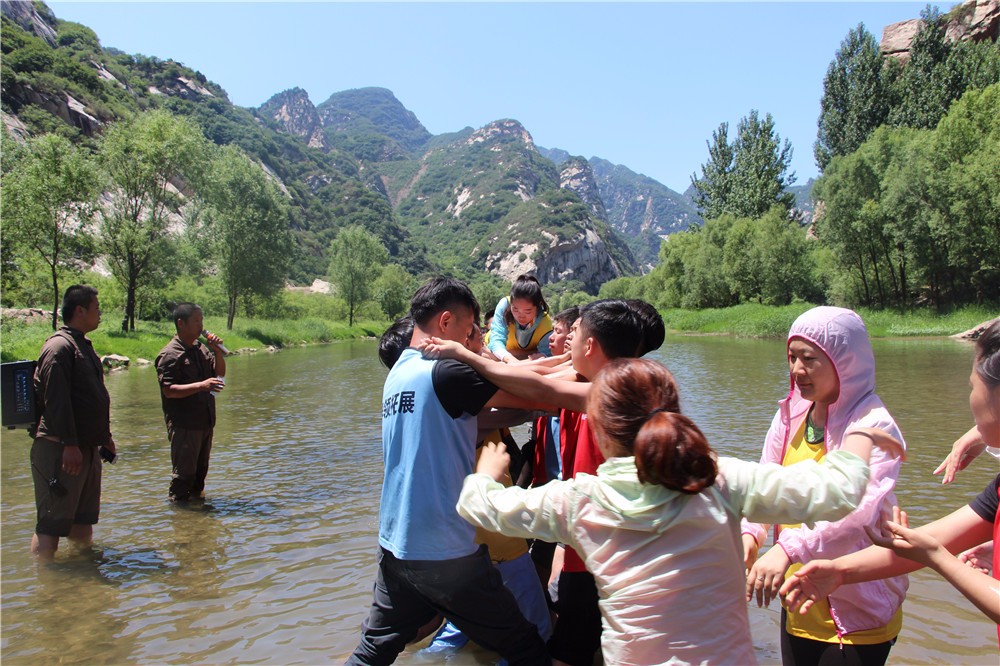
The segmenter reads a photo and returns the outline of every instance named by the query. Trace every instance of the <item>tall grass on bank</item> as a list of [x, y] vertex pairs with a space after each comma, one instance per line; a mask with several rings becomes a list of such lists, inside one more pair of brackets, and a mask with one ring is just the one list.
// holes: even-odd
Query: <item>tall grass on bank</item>
[[[661, 312], [667, 329], [684, 333], [715, 334], [727, 334], [739, 337], [770, 338], [784, 338], [793, 322], [800, 314], [815, 306], [805, 303], [798, 303], [786, 306], [768, 306], [748, 303], [727, 308], [696, 310], [671, 309]], [[904, 313], [887, 310], [871, 310], [862, 308], [857, 310], [865, 322], [871, 337], [942, 336], [963, 332], [1000, 314], [981, 307], [968, 307], [945, 314], [939, 314], [930, 310], [916, 310]]]
[[[222, 337], [227, 348], [233, 351], [249, 348], [258, 349], [269, 345], [279, 347], [325, 343], [341, 340], [378, 336], [387, 328], [389, 322], [369, 321], [356, 322], [353, 328], [346, 323], [314, 318], [270, 320], [258, 319], [237, 320], [232, 331], [226, 331], [224, 317], [206, 317], [205, 328]], [[174, 334], [175, 330], [171, 322], [136, 321], [136, 332], [122, 333], [112, 321], [103, 321], [99, 329], [89, 334], [99, 355], [117, 354], [129, 357], [132, 361], [142, 358], [152, 361], [161, 349]], [[3, 362], [37, 359], [39, 350], [47, 337], [52, 333], [50, 322], [27, 324], [18, 320], [5, 318], [0, 323], [0, 358]]]

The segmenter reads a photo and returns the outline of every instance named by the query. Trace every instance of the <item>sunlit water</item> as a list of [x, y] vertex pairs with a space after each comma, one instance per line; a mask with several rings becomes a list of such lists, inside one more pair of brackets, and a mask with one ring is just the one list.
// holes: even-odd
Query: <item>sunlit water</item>
[[[154, 369], [137, 368], [107, 377], [119, 463], [106, 467], [102, 514], [92, 552], [78, 553], [64, 546], [54, 564], [37, 566], [27, 552], [35, 515], [28, 462], [29, 438], [21, 431], [3, 432], [0, 458], [2, 477], [2, 657], [5, 663], [162, 664], [338, 664], [353, 650], [369, 603], [374, 570], [381, 463], [378, 405], [384, 375], [373, 342], [354, 342], [229, 359], [226, 391], [218, 398], [219, 417], [206, 493], [213, 511], [175, 509], [165, 501], [170, 464]], [[946, 340], [876, 342], [880, 394], [900, 423], [912, 452], [900, 480], [899, 498], [918, 524], [947, 513], [975, 496], [998, 470], [993, 459], [981, 460], [946, 488], [930, 473], [958, 434], [971, 425], [967, 401], [971, 346]], [[656, 356], [670, 367], [681, 385], [683, 405], [720, 451], [755, 460], [776, 402], [788, 387], [781, 342], [673, 336]], [[913, 575], [903, 630], [889, 663], [997, 664], [996, 629], [951, 587], [932, 574]], [[778, 663], [778, 610], [750, 610], [755, 642], [761, 663]], [[454, 664], [494, 663], [492, 654], [470, 648], [448, 661]], [[409, 651], [400, 656], [399, 663], [434, 663]]]

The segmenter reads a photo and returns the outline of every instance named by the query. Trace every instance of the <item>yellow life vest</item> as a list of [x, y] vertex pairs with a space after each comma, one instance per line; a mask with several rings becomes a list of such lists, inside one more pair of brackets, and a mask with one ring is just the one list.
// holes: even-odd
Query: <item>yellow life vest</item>
[[538, 346], [544, 336], [553, 330], [553, 323], [548, 313], [545, 313], [539, 322], [527, 346], [521, 347], [517, 339], [516, 322], [508, 324], [508, 334], [506, 347], [508, 351], [512, 351], [533, 352], [537, 351]]

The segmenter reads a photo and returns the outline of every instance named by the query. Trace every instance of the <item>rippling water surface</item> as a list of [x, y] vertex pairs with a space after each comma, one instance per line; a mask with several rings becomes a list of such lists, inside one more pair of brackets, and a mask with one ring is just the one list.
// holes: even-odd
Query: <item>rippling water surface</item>
[[[154, 369], [137, 368], [107, 377], [119, 463], [105, 467], [103, 506], [92, 552], [78, 553], [64, 545], [54, 564], [36, 566], [27, 552], [35, 514], [28, 463], [29, 438], [21, 431], [3, 431], [0, 461], [2, 524], [2, 659], [8, 664], [65, 663], [102, 664], [310, 664], [339, 663], [352, 651], [369, 602], [373, 580], [381, 467], [378, 405], [385, 372], [377, 362], [374, 342], [354, 342], [229, 359], [226, 391], [219, 397], [219, 417], [206, 493], [212, 511], [177, 510], [165, 501], [170, 464]], [[911, 450], [897, 493], [917, 524], [961, 506], [982, 489], [998, 468], [984, 459], [945, 488], [930, 473], [957, 435], [970, 425], [967, 398], [971, 347], [945, 340], [876, 342], [880, 394], [901, 424]], [[781, 342], [673, 337], [657, 355], [678, 377], [685, 410], [700, 424], [720, 451], [755, 460], [775, 404], [788, 387]], [[903, 631], [889, 663], [996, 664], [996, 630], [964, 598], [934, 575], [913, 575]], [[778, 663], [777, 609], [751, 610], [755, 641], [761, 663]], [[491, 654], [471, 648], [448, 661], [454, 664], [494, 663]], [[399, 663], [432, 663], [410, 651], [400, 656]]]

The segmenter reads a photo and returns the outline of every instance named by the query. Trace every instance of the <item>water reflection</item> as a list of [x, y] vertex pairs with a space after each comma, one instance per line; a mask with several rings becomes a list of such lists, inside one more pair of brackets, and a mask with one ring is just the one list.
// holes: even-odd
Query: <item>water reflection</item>
[[[378, 404], [385, 373], [376, 360], [374, 342], [356, 342], [230, 359], [227, 390], [219, 398], [219, 420], [206, 492], [211, 511], [177, 509], [165, 502], [171, 467], [154, 370], [138, 368], [107, 378], [113, 401], [112, 427], [121, 450], [119, 463], [105, 468], [104, 504], [93, 550], [77, 553], [65, 547], [52, 565], [37, 567], [28, 555], [34, 512], [27, 458], [30, 441], [22, 431], [0, 434], [2, 621], [0, 651], [6, 664], [34, 664], [42, 661], [97, 664], [146, 663], [338, 663], [354, 649], [369, 604], [374, 571], [381, 464]], [[996, 468], [985, 460], [962, 475], [956, 485], [943, 488], [930, 473], [957, 435], [971, 424], [966, 400], [971, 348], [945, 340], [876, 342], [879, 392], [900, 423], [911, 449], [910, 462], [904, 466], [899, 497], [919, 523], [962, 505], [983, 488]], [[749, 459], [758, 459], [763, 434], [787, 383], [781, 342], [674, 337], [656, 354], [679, 379], [683, 406], [721, 451]], [[995, 663], [995, 630], [955, 590], [932, 574], [917, 574], [912, 582], [903, 633], [889, 663]], [[777, 609], [751, 610], [755, 644], [761, 663], [778, 663]], [[493, 655], [470, 649], [449, 661], [454, 664], [493, 663]], [[401, 656], [400, 663], [424, 663], [410, 651]]]

